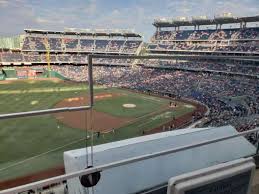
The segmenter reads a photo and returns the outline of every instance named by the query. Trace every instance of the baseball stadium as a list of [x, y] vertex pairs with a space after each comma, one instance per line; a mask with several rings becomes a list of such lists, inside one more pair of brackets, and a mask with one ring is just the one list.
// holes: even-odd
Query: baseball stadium
[[[259, 136], [259, 36], [259, 15], [239, 17], [234, 16], [230, 12], [211, 18], [206, 16], [182, 17], [171, 19], [161, 18], [153, 20], [154, 33], [146, 42], [142, 34], [129, 29], [84, 29], [66, 28], [61, 31], [37, 29], [23, 29], [17, 36], [0, 37], [0, 193], [37, 193], [104, 193], [166, 193], [165, 187], [159, 187], [169, 180], [167, 176], [158, 178], [160, 173], [172, 172], [168, 176], [172, 177], [242, 158], [251, 157], [258, 166]], [[178, 159], [183, 166], [174, 171], [170, 167], [170, 157], [162, 154], [172, 148], [185, 152], [182, 147], [202, 141], [213, 141], [209, 145], [199, 148], [193, 148], [187, 157], [179, 155]], [[91, 172], [95, 183], [90, 182], [88, 176], [85, 184], [82, 172], [90, 174], [88, 168], [96, 170]], [[116, 180], [121, 181], [123, 186], [116, 188], [106, 187]], [[231, 134], [235, 139], [227, 139], [223, 142], [217, 142], [212, 138], [222, 138]], [[126, 174], [137, 178], [127, 185], [130, 181], [121, 175]], [[259, 185], [253, 186], [251, 194], [257, 194], [259, 190]], [[122, 169], [119, 165], [120, 161], [130, 165]], [[81, 173], [80, 181], [71, 174]], [[104, 166], [109, 162], [114, 171]], [[255, 179], [259, 181], [259, 174], [255, 171]], [[134, 164], [129, 164], [125, 160], [133, 160]], [[140, 178], [145, 173], [149, 178]], [[157, 179], [151, 177], [158, 173]], [[160, 165], [155, 165], [154, 161], [158, 161]], [[153, 159], [152, 153], [158, 157]]]

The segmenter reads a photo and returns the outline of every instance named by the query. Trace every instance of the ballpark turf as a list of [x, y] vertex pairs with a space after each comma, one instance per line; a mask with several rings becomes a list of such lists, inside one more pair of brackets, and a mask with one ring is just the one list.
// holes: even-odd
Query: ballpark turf
[[[85, 137], [85, 131], [80, 129], [71, 128], [57, 121], [53, 115], [46, 115], [32, 117], [4, 120], [0, 120], [0, 181], [14, 178], [58, 166], [63, 164], [63, 151], [84, 147], [86, 142], [82, 139]], [[118, 129], [117, 128], [115, 133], [109, 133], [105, 134], [100, 138], [95, 137], [95, 144], [99, 144], [138, 136], [142, 134], [143, 130], [147, 131], [171, 120], [173, 116], [178, 117], [194, 110], [192, 107], [187, 107], [182, 104], [174, 111], [166, 109], [170, 100], [132, 92], [115, 88], [110, 89], [106, 89], [102, 87], [95, 87], [95, 94], [108, 92], [121, 95], [116, 97], [97, 101], [94, 107], [96, 111], [103, 112], [117, 117], [134, 118], [134, 121]], [[51, 108], [63, 99], [80, 96], [87, 94], [87, 86], [83, 83], [75, 83], [51, 81], [31, 81], [13, 81], [9, 83], [0, 84], [0, 114]], [[125, 109], [122, 105], [127, 103], [135, 104], [137, 108], [131, 109]]]

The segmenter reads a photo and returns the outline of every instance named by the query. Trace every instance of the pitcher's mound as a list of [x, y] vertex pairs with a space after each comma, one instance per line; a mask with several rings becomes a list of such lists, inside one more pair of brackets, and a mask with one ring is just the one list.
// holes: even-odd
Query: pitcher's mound
[[123, 104], [123, 107], [128, 108], [135, 108], [137, 106], [134, 104]]

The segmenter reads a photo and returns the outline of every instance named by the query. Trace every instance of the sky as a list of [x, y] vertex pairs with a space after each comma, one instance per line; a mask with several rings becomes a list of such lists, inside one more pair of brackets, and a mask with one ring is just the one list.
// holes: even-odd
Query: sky
[[235, 16], [248, 16], [259, 15], [259, 0], [0, 0], [0, 19], [1, 23], [0, 32], [0, 36], [9, 36], [23, 34], [23, 29], [30, 28], [34, 29], [57, 30], [64, 30], [64, 28], [111, 29], [111, 28], [128, 29], [132, 29], [136, 32], [144, 36], [144, 40], [148, 40], [156, 29], [151, 25], [155, 18], [175, 18], [181, 16], [188, 16], [186, 17], [206, 15], [210, 17], [227, 12], [231, 12]]

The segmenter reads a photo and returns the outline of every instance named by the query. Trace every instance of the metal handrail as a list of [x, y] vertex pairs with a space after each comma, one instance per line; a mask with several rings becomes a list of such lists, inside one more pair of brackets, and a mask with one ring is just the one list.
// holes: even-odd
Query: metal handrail
[[76, 111], [87, 110], [92, 109], [94, 101], [92, 100], [94, 99], [93, 95], [93, 81], [92, 62], [88, 64], [88, 82], [89, 90], [90, 104], [87, 106], [69, 107], [56, 108], [40, 110], [31, 111], [14, 113], [2, 114], [0, 114], [0, 120], [6, 119], [17, 118], [33, 116], [36, 116], [49, 114], [63, 112], [71, 112]]
[[17, 193], [44, 187], [45, 186], [50, 185], [55, 183], [59, 183], [66, 180], [84, 175], [92, 174], [92, 173], [96, 172], [100, 172], [109, 169], [141, 161], [154, 158], [161, 156], [167, 155], [193, 148], [194, 148], [206, 145], [231, 139], [238, 137], [247, 135], [253, 133], [259, 132], [259, 128], [256, 128], [256, 129], [244, 132], [239, 133], [237, 134], [214, 139], [200, 142], [198, 143], [182, 146], [175, 148], [162, 151], [149, 154], [145, 154], [143, 155], [130, 158], [114, 162], [108, 164], [100, 165], [96, 167], [90, 168], [59, 176], [28, 184], [9, 189], [1, 191], [0, 190], [0, 194], [15, 194]]
[[63, 112], [71, 112], [76, 111], [87, 110], [91, 109], [91, 106], [79, 106], [77, 107], [66, 107], [60, 108], [48, 109], [32, 111], [21, 112], [15, 113], [1, 114], [0, 116], [0, 120], [15, 118], [25, 117], [34, 116], [44, 115], [49, 114]]

